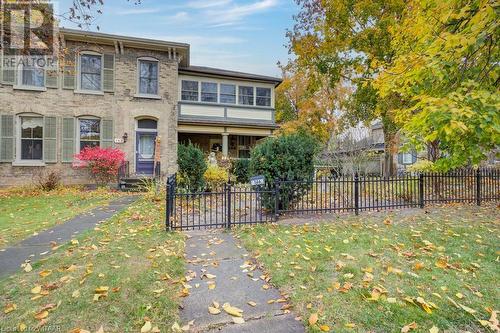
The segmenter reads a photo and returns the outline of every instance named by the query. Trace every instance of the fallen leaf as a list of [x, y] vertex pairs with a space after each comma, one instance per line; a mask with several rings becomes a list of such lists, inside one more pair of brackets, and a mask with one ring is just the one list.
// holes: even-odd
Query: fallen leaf
[[233, 322], [236, 324], [241, 324], [245, 323], [245, 321], [243, 317], [232, 317]]
[[246, 303], [253, 307], [254, 307], [258, 304], [252, 301], [250, 301]]
[[409, 332], [409, 331], [417, 328], [419, 326], [415, 323], [417, 322], [413, 322], [409, 324], [404, 326], [401, 330], [401, 333], [405, 333]]
[[35, 314], [35, 318], [39, 320], [41, 320], [47, 318], [49, 313], [47, 312], [49, 311], [44, 310], [42, 311], [41, 311]]
[[26, 272], [31, 272], [32, 270], [32, 265], [31, 267], [30, 263], [26, 263], [25, 265], [24, 263], [24, 269], [22, 269]]
[[152, 325], [150, 321], [146, 321], [144, 325], [142, 327], [140, 331], [142, 333], [146, 333], [151, 331], [152, 329]]
[[224, 303], [222, 307], [226, 313], [230, 314], [231, 316], [238, 317], [242, 317], [242, 312], [244, 311], [240, 309], [232, 306], [228, 303]]
[[317, 323], [318, 319], [318, 314], [316, 313], [312, 313], [309, 318], [308, 323], [309, 321], [309, 325], [313, 326], [314, 325]]
[[325, 332], [329, 332], [330, 331], [330, 327], [327, 325], [320, 325], [319, 327], [321, 331]]
[[217, 315], [221, 313], [221, 310], [217, 308], [210, 306], [208, 308], [208, 312], [213, 315]]
[[42, 286], [39, 285], [35, 286], [35, 287], [31, 289], [31, 293], [34, 294], [39, 294], [41, 291], [41, 287]]
[[439, 331], [439, 329], [435, 326], [433, 326], [430, 330], [429, 328], [429, 332], [432, 333], [438, 333]]
[[4, 309], [4, 313], [7, 314], [17, 309], [17, 305], [13, 303], [9, 303], [11, 304], [7, 304]]
[[39, 276], [42, 277], [46, 277], [52, 274], [52, 270], [44, 270], [40, 272], [39, 271]]

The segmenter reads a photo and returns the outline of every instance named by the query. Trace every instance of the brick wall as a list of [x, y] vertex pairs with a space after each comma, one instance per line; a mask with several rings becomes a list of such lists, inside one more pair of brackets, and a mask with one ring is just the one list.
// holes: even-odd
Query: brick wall
[[[53, 116], [58, 117], [57, 126], [57, 148], [58, 156], [57, 163], [47, 164], [46, 168], [55, 168], [62, 172], [64, 182], [69, 184], [90, 182], [84, 172], [73, 170], [70, 163], [61, 163], [62, 139], [62, 117], [92, 116], [113, 119], [114, 125], [114, 138], [121, 138], [125, 132], [129, 135], [126, 143], [114, 145], [125, 152], [130, 163], [131, 171], [135, 170], [135, 129], [136, 119], [142, 117], [151, 117], [158, 120], [158, 134], [161, 138], [161, 161], [163, 174], [174, 172], [176, 168], [177, 144], [177, 107], [178, 89], [177, 85], [178, 65], [176, 60], [169, 59], [167, 53], [128, 48], [124, 48], [124, 54], [115, 54], [115, 48], [110, 46], [104, 46], [67, 41], [67, 47], [71, 50], [90, 50], [102, 53], [110, 53], [115, 55], [115, 92], [102, 95], [90, 95], [77, 93], [72, 90], [65, 90], [61, 88], [62, 74], [59, 80], [59, 89], [53, 89], [49, 88], [43, 92], [19, 90], [7, 85], [0, 85], [0, 114], [15, 115], [26, 113], [34, 113], [44, 116]], [[137, 89], [137, 58], [145, 56], [153, 57], [159, 60], [159, 93], [161, 99], [146, 99], [133, 97]], [[0, 163], [0, 186], [6, 186], [30, 183], [38, 167], [12, 166], [12, 163]]]

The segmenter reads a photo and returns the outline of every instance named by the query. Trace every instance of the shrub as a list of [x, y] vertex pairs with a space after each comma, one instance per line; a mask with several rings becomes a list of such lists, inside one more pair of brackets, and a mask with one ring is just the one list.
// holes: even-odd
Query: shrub
[[407, 167], [407, 171], [412, 172], [431, 172], [436, 171], [435, 166], [433, 162], [428, 160], [420, 160], [415, 163], [414, 164]]
[[236, 181], [239, 183], [248, 183], [250, 177], [249, 173], [250, 161], [249, 159], [237, 159], [239, 160], [234, 160], [232, 170], [232, 174], [236, 177]]
[[[271, 189], [275, 180], [300, 181], [295, 183], [282, 184], [280, 191], [280, 208], [286, 208], [302, 196], [310, 187], [310, 183], [306, 182], [312, 179], [314, 171], [314, 157], [318, 149], [318, 142], [311, 136], [304, 134], [290, 134], [266, 139], [252, 150], [250, 164], [250, 175], [262, 175], [265, 177], [268, 189]], [[274, 199], [269, 195], [262, 197], [265, 206], [272, 209], [274, 206]]]
[[200, 148], [194, 145], [190, 142], [188, 145], [180, 144], [178, 147], [178, 162], [179, 170], [178, 185], [190, 191], [201, 191], [204, 186], [204, 174], [207, 169], [207, 166], [204, 155]]
[[110, 148], [90, 147], [86, 147], [78, 154], [74, 156], [80, 163], [73, 164], [78, 168], [87, 169], [98, 186], [101, 186], [115, 180], [118, 174], [118, 170], [124, 161], [125, 153], [118, 149]]
[[228, 180], [228, 174], [227, 170], [221, 167], [209, 165], [207, 169], [204, 174], [204, 179], [206, 183], [209, 190], [214, 191], [222, 187]]
[[60, 186], [61, 182], [61, 175], [59, 171], [52, 170], [48, 171], [48, 170], [43, 169], [38, 172], [34, 174], [34, 180], [36, 183], [37, 188], [43, 191], [51, 191], [56, 189]]

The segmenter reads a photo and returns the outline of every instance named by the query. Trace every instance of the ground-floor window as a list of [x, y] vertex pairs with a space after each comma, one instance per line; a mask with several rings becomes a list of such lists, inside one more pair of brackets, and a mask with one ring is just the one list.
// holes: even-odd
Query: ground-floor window
[[80, 151], [86, 147], [93, 147], [100, 146], [101, 133], [100, 128], [100, 119], [79, 119], [79, 133]]
[[21, 135], [21, 160], [43, 160], [43, 117], [22, 116], [24, 117], [20, 117]]

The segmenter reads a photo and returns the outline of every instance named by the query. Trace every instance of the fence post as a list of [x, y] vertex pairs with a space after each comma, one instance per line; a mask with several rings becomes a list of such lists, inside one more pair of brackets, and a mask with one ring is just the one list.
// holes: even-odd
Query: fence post
[[424, 208], [424, 175], [423, 173], [419, 173], [419, 206], [420, 208]]
[[354, 193], [355, 215], [359, 215], [359, 177], [357, 172], [356, 171], [354, 178]]
[[166, 187], [166, 229], [167, 231], [171, 231], [171, 217], [173, 200], [172, 195], [173, 197], [173, 185], [171, 182], [171, 176], [167, 178]]
[[227, 214], [226, 212], [227, 218], [227, 228], [230, 229], [231, 229], [231, 185], [230, 181], [227, 182], [225, 186], [226, 198]]
[[277, 179], [275, 181], [275, 217], [276, 221], [277, 221], [279, 217], [279, 213], [280, 195], [280, 181], [281, 180]]
[[476, 202], [479, 207], [481, 204], [481, 172], [479, 168], [476, 171]]

